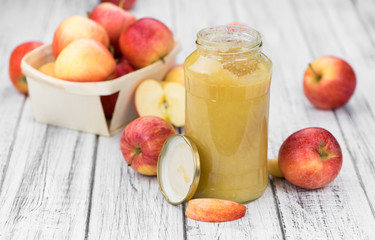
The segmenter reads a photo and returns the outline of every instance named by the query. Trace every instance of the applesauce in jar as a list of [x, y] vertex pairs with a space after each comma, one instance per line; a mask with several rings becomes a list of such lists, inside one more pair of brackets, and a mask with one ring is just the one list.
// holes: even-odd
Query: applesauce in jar
[[248, 27], [232, 26], [216, 26], [199, 31], [196, 42], [197, 48], [185, 61], [184, 66], [186, 86], [186, 117], [185, 134], [192, 139], [197, 146], [200, 157], [201, 173], [198, 188], [194, 196], [196, 198], [219, 198], [244, 203], [251, 201], [261, 196], [265, 190], [268, 182], [267, 161], [268, 119], [270, 86], [272, 71], [272, 63], [260, 50], [262, 43], [260, 33]]

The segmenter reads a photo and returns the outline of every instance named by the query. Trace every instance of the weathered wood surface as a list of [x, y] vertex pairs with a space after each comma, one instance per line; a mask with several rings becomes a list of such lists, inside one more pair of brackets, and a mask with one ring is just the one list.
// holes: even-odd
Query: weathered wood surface
[[[19, 43], [30, 40], [52, 41], [53, 31], [64, 18], [76, 14], [83, 15], [97, 4], [97, 0], [83, 1], [39, 1], [1, 0], [0, 17], [0, 108], [0, 239], [275, 239], [372, 239], [375, 234], [375, 159], [375, 101], [373, 77], [375, 73], [375, 3], [371, 0], [308, 0], [256, 1], [236, 0], [200, 1], [140, 0], [132, 11], [138, 18], [149, 16], [161, 20], [171, 28], [183, 47], [178, 59], [179, 64], [195, 49], [196, 32], [206, 26], [240, 21], [257, 29], [264, 34], [264, 51], [274, 62], [274, 72], [271, 92], [269, 156], [276, 156], [280, 145], [286, 137], [295, 131], [305, 127], [316, 126], [327, 128], [338, 140], [344, 153], [344, 164], [338, 178], [327, 187], [313, 191], [307, 191], [294, 186], [282, 179], [271, 179], [265, 193], [260, 199], [248, 204], [246, 216], [238, 221], [215, 224], [197, 222], [184, 217], [185, 205], [173, 206], [166, 202], [158, 189], [156, 178], [139, 175], [126, 166], [119, 149], [120, 134], [110, 138], [97, 136], [37, 123], [33, 120], [30, 100], [12, 88], [8, 75], [8, 58], [12, 49]], [[313, 108], [304, 97], [302, 89], [302, 76], [308, 62], [322, 55], [334, 55], [346, 59], [356, 70], [358, 81], [356, 92], [351, 101], [344, 107], [334, 111], [320, 111]]]

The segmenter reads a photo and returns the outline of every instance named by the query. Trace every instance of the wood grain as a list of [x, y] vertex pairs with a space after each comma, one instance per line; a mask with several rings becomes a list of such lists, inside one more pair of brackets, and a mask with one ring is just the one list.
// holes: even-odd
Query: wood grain
[[[92, 207], [90, 213], [90, 222], [89, 226], [88, 239], [182, 239], [184, 235], [184, 229], [182, 205], [178, 206], [173, 206], [166, 201], [159, 190], [156, 177], [144, 176], [136, 172], [127, 165], [121, 154], [119, 146], [121, 132], [112, 138], [99, 137], [98, 151], [92, 199]], [[173, 29], [174, 24], [172, 21], [172, 10], [168, 1], [159, 1], [146, 0], [138, 2], [133, 14], [138, 18], [145, 17], [153, 17], [160, 20]]]
[[[263, 51], [274, 62], [269, 127], [269, 157], [276, 157], [281, 143], [292, 133], [304, 127], [316, 126], [327, 128], [338, 140], [344, 153], [344, 165], [338, 177], [328, 186], [319, 190], [307, 191], [294, 186], [283, 179], [271, 178], [266, 192], [260, 199], [248, 204], [245, 217], [236, 221], [224, 223], [203, 223], [188, 219], [184, 214], [185, 205], [173, 206], [167, 203], [159, 191], [155, 177], [142, 176], [126, 166], [119, 149], [120, 133], [111, 138], [101, 137], [37, 123], [33, 119], [30, 99], [17, 92], [10, 83], [8, 75], [8, 58], [12, 49], [23, 41], [36, 40], [51, 42], [54, 31], [61, 21], [71, 15], [84, 15], [100, 1], [38, 0], [34, 1], [2, 0], [0, 11], [0, 29], [2, 33], [0, 40], [0, 134], [0, 239], [250, 239], [372, 239], [375, 234], [375, 165], [374, 160], [375, 150], [375, 96], [373, 92], [375, 85], [375, 2], [371, 0], [305, 0], [207, 1], [139, 0], [132, 12], [137, 17], [153, 17], [159, 19], [171, 28], [183, 47], [176, 63], [181, 63], [195, 48], [196, 33], [204, 27], [239, 21], [257, 29], [264, 35]], [[346, 59], [355, 69], [358, 81], [356, 92], [352, 99], [345, 107], [332, 111], [321, 111], [313, 108], [303, 95], [302, 79], [307, 63], [322, 55], [334, 55]]]
[[[93, 2], [83, 1], [78, 3], [61, 1], [40, 1], [36, 2], [14, 1], [2, 1], [2, 6], [0, 10], [1, 31], [7, 34], [2, 35], [0, 49], [1, 55], [6, 57], [1, 58], [0, 102], [0, 134], [0, 175], [2, 183], [0, 198], [0, 239], [83, 239], [85, 236], [91, 187], [91, 173], [93, 168], [94, 154], [96, 147], [96, 136], [36, 123], [33, 118], [30, 100], [27, 98], [24, 106], [25, 96], [17, 93], [10, 83], [7, 71], [7, 63], [10, 52], [14, 47], [22, 42], [36, 40], [47, 42], [51, 42], [54, 31], [58, 24], [66, 17], [77, 13], [78, 9], [91, 8]], [[80, 10], [82, 15], [86, 14], [84, 10]]]
[[[278, 55], [284, 57], [275, 60], [275, 64], [281, 67], [280, 75], [275, 71], [274, 79], [279, 78], [291, 93], [301, 93], [288, 95], [296, 111], [298, 118], [292, 117], [287, 123], [282, 117], [277, 118], [286, 125], [295, 126], [299, 129], [308, 126], [318, 126], [329, 130], [338, 140], [342, 148], [344, 156], [344, 164], [340, 174], [337, 179], [325, 188], [314, 191], [306, 191], [295, 187], [284, 181], [275, 181], [277, 197], [280, 202], [279, 208], [281, 213], [283, 225], [285, 226], [285, 236], [292, 239], [301, 237], [335, 239], [344, 237], [366, 239], [375, 234], [370, 226], [374, 224], [373, 216], [364, 192], [355, 170], [353, 163], [355, 161], [349, 153], [347, 144], [343, 139], [342, 133], [334, 113], [330, 111], [322, 111], [312, 108], [302, 95], [302, 75], [307, 63], [318, 56], [331, 53], [332, 49], [339, 44], [332, 29], [326, 29], [330, 26], [329, 15], [315, 1], [298, 2], [294, 1], [287, 4], [269, 7], [269, 15], [288, 22], [288, 24], [283, 25], [286, 32], [293, 41], [287, 41], [280, 39], [279, 46], [282, 45]], [[357, 224], [365, 215], [368, 222], [361, 224]], [[275, 11], [279, 7], [285, 11]], [[301, 54], [301, 51], [306, 52], [309, 54]], [[329, 6], [335, 9], [333, 3]], [[272, 109], [279, 110], [280, 106]], [[310, 21], [314, 18], [319, 21]], [[290, 66], [293, 61], [296, 65]], [[282, 114], [275, 112], [279, 117]], [[294, 84], [300, 81], [300, 85]], [[279, 89], [284, 87], [279, 85]]]
[[93, 168], [94, 150], [96, 146], [96, 136], [70, 130], [49, 126], [35, 122], [32, 115], [30, 101], [27, 101], [17, 134], [14, 148], [5, 177], [0, 198], [0, 238], [23, 239], [53, 239], [57, 237], [61, 239], [82, 239], [85, 235], [87, 215], [91, 188], [91, 173]]
[[182, 206], [174, 206], [168, 203], [160, 192], [155, 176], [145, 176], [136, 172], [128, 166], [123, 158], [119, 148], [120, 133], [111, 138], [103, 137], [99, 138], [94, 185], [92, 199], [92, 207], [90, 213], [90, 221], [88, 239], [182, 239], [184, 234], [183, 223]]

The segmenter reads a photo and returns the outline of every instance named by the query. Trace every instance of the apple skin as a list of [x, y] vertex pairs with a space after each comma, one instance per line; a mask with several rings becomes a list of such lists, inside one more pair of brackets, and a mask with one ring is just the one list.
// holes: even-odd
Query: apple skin
[[90, 38], [96, 40], [100, 42], [107, 48], [109, 45], [109, 38], [107, 33], [105, 29], [100, 25], [94, 21], [90, 19], [80, 16], [72, 16], [65, 19], [58, 27], [55, 32], [53, 39], [52, 45], [53, 55], [57, 58], [61, 51], [70, 43], [75, 40], [82, 38]]
[[[119, 92], [114, 93], [114, 94], [106, 96], [101, 96], [101, 100], [103, 108], [106, 118], [110, 118], [114, 115], [113, 114], [119, 93]], [[117, 78], [127, 74], [134, 71], [134, 67], [130, 66], [126, 58], [122, 57], [116, 66], [116, 73], [115, 78]]]
[[278, 162], [280, 170], [286, 179], [294, 185], [307, 189], [317, 189], [326, 186], [336, 178], [342, 166], [342, 152], [338, 142], [330, 132], [322, 128], [310, 127], [298, 131], [289, 136], [284, 142], [280, 148], [278, 156]]
[[233, 26], [248, 27], [248, 26], [242, 23], [238, 22], [233, 22], [229, 24], [227, 24]]
[[123, 9], [125, 10], [129, 10], [133, 8], [136, 3], [136, 0], [105, 0], [101, 0], [101, 2], [110, 2], [120, 7], [120, 3], [123, 1], [122, 6]]
[[51, 62], [50, 62], [43, 65], [37, 70], [41, 72], [42, 72], [42, 73], [56, 78], [55, 72], [54, 67], [55, 69], [55, 61]]
[[12, 52], [10, 56], [9, 63], [9, 75], [12, 83], [15, 87], [18, 90], [23, 93], [28, 93], [28, 88], [25, 75], [22, 73], [21, 66], [21, 61], [24, 56], [25, 55], [29, 52], [42, 45], [43, 45], [43, 43], [38, 41], [28, 41], [30, 42], [25, 42], [17, 46]]
[[223, 222], [236, 220], [243, 217], [246, 212], [246, 206], [238, 203], [226, 200], [205, 198], [195, 199], [189, 201], [187, 205], [185, 213], [187, 217], [194, 220], [206, 222]]
[[73, 41], [66, 47], [65, 47], [56, 60], [55, 67], [55, 73], [57, 78], [69, 81], [82, 82], [97, 82], [106, 80], [109, 76], [115, 72], [116, 67], [116, 63], [113, 57], [107, 48], [106, 48], [99, 42], [95, 40], [87, 38], [82, 38]]
[[331, 56], [326, 56], [315, 59], [306, 70], [304, 74], [304, 79], [303, 83], [304, 93], [308, 100], [316, 107], [322, 109], [334, 109], [342, 106], [346, 104], [354, 93], [356, 86], [356, 76], [352, 67], [345, 61], [339, 58]]
[[113, 4], [108, 2], [100, 4], [94, 8], [90, 14], [90, 18], [101, 25], [107, 32], [109, 37], [110, 43], [114, 48], [116, 56], [119, 56], [121, 52], [120, 53], [119, 43], [118, 43], [121, 32], [125, 29], [131, 24], [136, 21], [136, 17], [132, 15], [132, 14]]
[[171, 30], [161, 22], [152, 18], [142, 18], [132, 24], [122, 32], [119, 41], [120, 48], [123, 55], [129, 60], [130, 64], [136, 68], [142, 68], [153, 63], [167, 55], [174, 47], [174, 39]]
[[160, 152], [164, 143], [169, 136], [176, 134], [175, 130], [169, 122], [161, 118], [154, 116], [145, 116], [136, 119], [129, 124], [124, 130], [121, 136], [120, 143], [120, 148], [125, 160], [131, 168], [140, 173], [146, 175], [156, 175], [157, 171], [157, 163]]
[[121, 57], [119, 61], [116, 66], [116, 78], [120, 77], [134, 71], [135, 69], [130, 65], [128, 60], [124, 57]]
[[179, 84], [185, 87], [184, 72], [183, 64], [179, 64], [181, 65], [177, 65], [171, 68], [166, 75], [164, 81], [167, 82], [174, 82]]

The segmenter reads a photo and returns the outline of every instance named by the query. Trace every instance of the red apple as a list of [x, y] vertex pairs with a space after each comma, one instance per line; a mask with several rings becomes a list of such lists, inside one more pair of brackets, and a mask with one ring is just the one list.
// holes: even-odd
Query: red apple
[[101, 96], [101, 101], [104, 113], [106, 117], [106, 118], [110, 118], [114, 115], [113, 114], [117, 100], [119, 93], [120, 92], [116, 92], [116, 93], [109, 95], [105, 96]]
[[136, 0], [101, 0], [101, 2], [110, 2], [126, 10], [129, 10], [133, 8], [136, 3]]
[[82, 38], [90, 38], [98, 41], [102, 43], [105, 47], [109, 47], [109, 38], [107, 33], [103, 27], [94, 21], [82, 16], [71, 16], [63, 21], [58, 27], [55, 32], [53, 39], [52, 45], [52, 49], [55, 57], [57, 57], [64, 48], [70, 43], [75, 40]]
[[326, 57], [321, 57], [313, 61], [305, 71], [303, 84], [305, 96], [316, 107], [322, 109], [334, 109], [345, 105], [349, 100], [353, 94], [356, 86], [356, 76], [354, 71], [350, 65], [345, 61], [339, 58], [330, 56], [324, 56]]
[[166, 56], [174, 47], [174, 39], [171, 30], [161, 22], [152, 18], [142, 18], [133, 23], [126, 29], [122, 33], [119, 40], [119, 43], [122, 54], [128, 59], [131, 65], [137, 68], [142, 68]]
[[82, 38], [73, 41], [66, 47], [62, 51], [57, 58], [55, 64], [55, 74], [57, 78], [69, 81], [82, 82], [94, 82], [106, 80], [109, 76], [115, 72], [116, 67], [116, 63], [113, 57], [107, 48], [105, 48], [103, 44], [95, 40], [87, 38]]
[[339, 172], [342, 166], [342, 153], [339, 144], [333, 135], [328, 131], [324, 129], [315, 127], [309, 127], [296, 132], [289, 136], [284, 142], [280, 148], [278, 158], [278, 162], [280, 170], [286, 179], [294, 185], [307, 189], [315, 189], [323, 187], [327, 185], [335, 179]]
[[116, 56], [120, 54], [120, 50], [118, 42], [121, 32], [125, 29], [131, 24], [137, 20], [131, 13], [126, 11], [119, 7], [111, 3], [105, 2], [107, 3], [102, 3], [97, 6], [93, 10], [90, 14], [90, 18], [101, 25], [105, 29], [108, 34], [110, 41], [110, 43], [114, 48]]
[[119, 61], [116, 66], [116, 78], [120, 77], [134, 71], [134, 68], [130, 65], [128, 60], [124, 57], [121, 57]]
[[[103, 108], [106, 118], [111, 118], [113, 114], [119, 93], [118, 92], [111, 95], [105, 96], [101, 96], [101, 100]], [[116, 66], [116, 73], [115, 78], [117, 78], [127, 74], [134, 71], [133, 67], [129, 65], [128, 61], [123, 57], [122, 57]]]
[[158, 157], [164, 143], [168, 137], [176, 133], [172, 125], [167, 121], [161, 118], [154, 116], [145, 116], [136, 119], [129, 124], [124, 130], [121, 136], [120, 143], [120, 147], [122, 154], [129, 166], [139, 173], [146, 175], [156, 175], [157, 171], [157, 165]]
[[24, 93], [28, 93], [28, 88], [25, 75], [22, 73], [21, 66], [20, 68], [22, 58], [29, 52], [43, 44], [42, 42], [34, 41], [29, 41], [31, 42], [26, 42], [19, 45], [13, 50], [10, 56], [9, 63], [9, 75], [11, 80], [13, 84], [20, 92]]

